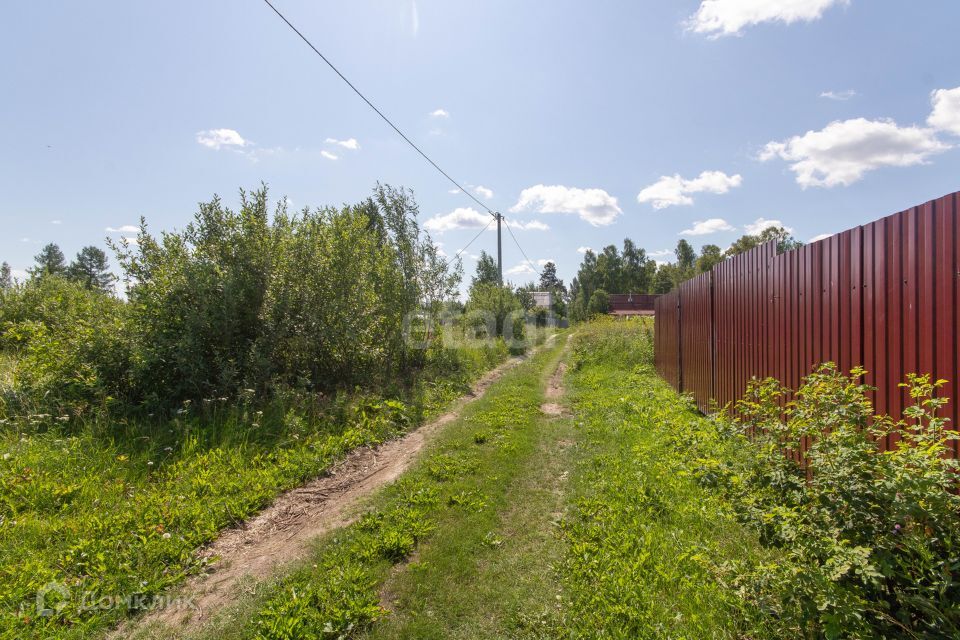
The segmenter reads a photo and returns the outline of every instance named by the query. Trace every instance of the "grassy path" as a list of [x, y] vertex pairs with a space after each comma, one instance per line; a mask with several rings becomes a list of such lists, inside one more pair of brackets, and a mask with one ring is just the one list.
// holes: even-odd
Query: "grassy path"
[[555, 373], [566, 350], [556, 351], [531, 373], [539, 378], [525, 393], [527, 401], [510, 425], [512, 452], [489, 476], [476, 478], [478, 490], [493, 498], [489, 508], [465, 518], [456, 512], [441, 522], [432, 538], [420, 550], [414, 563], [394, 573], [383, 588], [393, 613], [361, 637], [382, 639], [403, 638], [477, 638], [536, 637], [556, 626], [560, 588], [554, 568], [563, 555], [556, 529], [562, 517], [574, 426], [568, 415], [550, 415], [544, 411], [544, 390], [557, 384]]
[[[300, 568], [275, 580], [245, 585], [244, 594], [230, 606], [207, 614], [207, 623], [199, 633], [190, 635], [169, 629], [146, 630], [136, 637], [263, 638], [292, 639], [354, 635], [373, 625], [371, 633], [378, 633], [382, 625], [397, 625], [398, 633], [410, 637], [449, 637], [457, 633], [459, 613], [455, 602], [433, 601], [421, 610], [438, 622], [426, 627], [407, 597], [408, 576], [421, 585], [416, 592], [450, 594], [453, 583], [470, 573], [469, 567], [479, 568], [510, 547], [502, 524], [504, 512], [511, 508], [519, 481], [540, 451], [533, 424], [548, 420], [541, 412], [544, 387], [563, 350], [566, 337], [561, 337], [509, 372], [487, 390], [486, 394], [465, 408], [461, 416], [441, 430], [409, 471], [366, 503], [360, 520], [319, 540]], [[555, 600], [555, 595], [526, 590], [546, 602]], [[528, 549], [541, 544], [542, 540], [527, 540]], [[504, 625], [512, 624], [508, 612], [501, 617]], [[427, 576], [434, 576], [439, 582], [426, 584]], [[491, 629], [473, 637], [490, 637]], [[552, 491], [554, 505], [560, 495]]]
[[[724, 581], [724, 565], [767, 561], [752, 532], [739, 525], [728, 505], [695, 478], [682, 438], [691, 422], [704, 420], [651, 372], [649, 333], [641, 326], [586, 326], [568, 341], [566, 335], [505, 375], [455, 420], [444, 427], [409, 470], [365, 504], [359, 521], [322, 538], [300, 568], [271, 582], [252, 583], [232, 607], [215, 613], [197, 638], [278, 639], [351, 637], [365, 640], [403, 638], [719, 638], [776, 637], [775, 630]], [[183, 637], [165, 632], [152, 637]]]
[[[411, 563], [391, 573], [382, 592], [392, 613], [359, 635], [364, 638], [716, 638], [775, 637], [766, 620], [724, 581], [723, 567], [730, 562], [754, 563], [766, 560], [753, 533], [739, 524], [727, 504], [696, 480], [678, 435], [690, 431], [681, 427], [703, 419], [655, 375], [649, 365], [651, 335], [642, 327], [633, 324], [588, 326], [571, 339], [572, 348], [553, 354], [538, 375], [539, 412], [530, 412], [528, 403], [514, 413], [515, 452], [491, 475], [477, 474], [475, 487], [489, 496], [492, 509], [469, 515], [450, 513], [418, 551]], [[549, 378], [561, 360], [569, 367], [564, 386]]]

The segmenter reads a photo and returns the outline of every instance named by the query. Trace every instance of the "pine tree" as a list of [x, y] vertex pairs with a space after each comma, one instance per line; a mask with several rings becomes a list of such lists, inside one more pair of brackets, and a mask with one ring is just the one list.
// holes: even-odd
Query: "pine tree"
[[109, 292], [115, 280], [114, 275], [109, 272], [109, 266], [107, 257], [104, 251], [94, 246], [87, 246], [82, 249], [67, 269], [67, 277], [81, 284], [88, 289]]
[[67, 269], [64, 254], [56, 243], [50, 243], [45, 246], [35, 258], [36, 266], [30, 270], [31, 277], [57, 276], [65, 276]]
[[540, 290], [545, 291], [549, 291], [558, 294], [566, 294], [567, 290], [562, 279], [557, 278], [557, 272], [555, 263], [550, 261], [543, 266], [540, 277], [539, 286]]
[[10, 265], [6, 262], [3, 262], [0, 266], [0, 290], [5, 290], [11, 288], [13, 284], [12, 273]]

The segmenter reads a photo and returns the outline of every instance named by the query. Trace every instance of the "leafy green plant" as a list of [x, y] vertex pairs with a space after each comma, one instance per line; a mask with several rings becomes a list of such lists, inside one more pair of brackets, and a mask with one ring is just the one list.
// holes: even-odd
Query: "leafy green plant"
[[[947, 400], [936, 394], [945, 381], [931, 381], [929, 376], [910, 375], [903, 385], [912, 401], [899, 422], [884, 416], [873, 417], [862, 368], [845, 375], [829, 362], [804, 379], [791, 402], [784, 402], [785, 390], [774, 380], [753, 381], [728, 427], [744, 453], [723, 484], [744, 520], [759, 528], [765, 542], [786, 552], [781, 563], [747, 572], [739, 581], [749, 589], [770, 594], [767, 604], [803, 634], [830, 637], [955, 637], [960, 631], [960, 502], [957, 492], [957, 462], [947, 455], [951, 442], [959, 437], [937, 413]], [[882, 442], [896, 442], [888, 451], [880, 447]]]

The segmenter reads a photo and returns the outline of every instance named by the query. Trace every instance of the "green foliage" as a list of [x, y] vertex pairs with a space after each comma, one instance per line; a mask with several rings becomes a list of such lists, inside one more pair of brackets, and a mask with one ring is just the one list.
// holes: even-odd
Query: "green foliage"
[[17, 397], [37, 410], [82, 412], [102, 408], [175, 411], [183, 401], [238, 396], [245, 389], [271, 394], [288, 389], [310, 392], [390, 385], [426, 364], [427, 353], [405, 341], [405, 320], [421, 308], [436, 311], [454, 292], [460, 277], [459, 265], [448, 265], [417, 223], [417, 207], [409, 192], [378, 185], [372, 197], [358, 205], [288, 214], [283, 201], [271, 217], [266, 188], [242, 196], [239, 212], [226, 208], [218, 198], [202, 204], [192, 223], [180, 231], [151, 236], [143, 222], [136, 243], [113, 244], [127, 283], [127, 302], [106, 296], [112, 282], [102, 250], [87, 246], [67, 270], [57, 247], [49, 244], [37, 258], [38, 266], [28, 284], [3, 290], [1, 346], [23, 351], [15, 384]]
[[649, 293], [653, 292], [656, 263], [648, 258], [644, 249], [637, 247], [631, 239], [625, 238], [622, 253], [613, 245], [606, 246], [597, 256], [591, 249], [586, 251], [577, 275], [571, 283], [569, 294], [569, 314], [572, 319], [580, 321], [588, 319], [590, 313], [589, 306], [593, 295], [599, 288], [609, 293]]
[[[342, 395], [323, 403], [297, 394], [283, 394], [267, 404], [246, 393], [236, 402], [223, 398], [185, 404], [170, 420], [101, 419], [64, 427], [55, 415], [39, 414], [3, 421], [0, 444], [0, 605], [4, 610], [20, 614], [0, 617], [0, 637], [85, 638], [131, 612], [124, 606], [109, 609], [83, 608], [82, 593], [119, 597], [139, 593], [149, 602], [189, 574], [204, 569], [193, 551], [215, 537], [221, 529], [262, 509], [278, 494], [322, 473], [349, 451], [361, 446], [372, 446], [403, 433], [444, 408], [472, 379], [507, 356], [504, 345], [495, 348], [444, 352], [444, 360], [430, 363], [423, 377], [413, 382], [409, 397], [389, 399], [364, 394]], [[338, 605], [349, 603], [334, 621], [356, 625], [372, 616], [377, 600], [364, 585], [365, 574], [344, 569], [323, 574]], [[378, 557], [394, 558], [427, 530], [408, 512], [408, 519], [386, 521], [384, 543], [377, 549]], [[35, 593], [49, 583], [64, 584], [71, 592], [65, 608], [52, 617], [36, 618]], [[296, 591], [303, 601], [285, 605], [323, 610], [318, 584]]]
[[[937, 413], [947, 400], [936, 395], [944, 381], [931, 382], [928, 376], [910, 375], [904, 385], [914, 403], [905, 410], [905, 420], [896, 422], [887, 417], [873, 417], [867, 387], [859, 381], [864, 372], [856, 368], [846, 377], [830, 362], [806, 378], [792, 401], [784, 403], [785, 391], [774, 380], [754, 381], [737, 407], [739, 417], [725, 424], [747, 454], [722, 481], [744, 518], [759, 529], [766, 543], [786, 551], [782, 564], [742, 575], [739, 582], [769, 595], [768, 605], [800, 632], [828, 637], [955, 637], [960, 631], [960, 497], [956, 494], [958, 463], [946, 455], [957, 435]], [[896, 442], [890, 451], [881, 451], [880, 442]]]
[[59, 246], [53, 243], [46, 244], [39, 254], [35, 258], [35, 267], [29, 270], [32, 277], [56, 276], [65, 276], [67, 269], [64, 255]]
[[568, 290], [562, 279], [558, 278], [556, 272], [556, 264], [551, 261], [545, 264], [542, 268], [538, 285], [536, 290], [549, 292], [553, 294], [553, 302], [551, 311], [558, 318], [566, 318], [568, 313], [567, 302], [569, 295]]
[[124, 338], [124, 304], [114, 297], [57, 275], [31, 279], [0, 294], [0, 349], [19, 354], [12, 384], [0, 397], [0, 418], [43, 411], [61, 416], [77, 416], [108, 404], [115, 393], [122, 392], [124, 374], [128, 366], [128, 350]]
[[574, 345], [573, 399], [582, 456], [572, 475], [574, 501], [561, 529], [568, 548], [559, 569], [563, 584], [563, 632], [558, 638], [770, 638], [776, 635], [761, 611], [727, 586], [714, 563], [734, 556], [753, 566], [766, 558], [753, 532], [738, 523], [734, 512], [721, 496], [700, 484], [687, 468], [687, 458], [677, 438], [707, 429], [708, 421], [699, 416], [656, 375], [652, 367], [652, 323], [602, 321], [579, 328]]
[[606, 291], [602, 289], [597, 289], [592, 295], [587, 306], [588, 316], [602, 315], [607, 313], [609, 310], [609, 304], [608, 295]]
[[781, 253], [801, 247], [803, 243], [792, 236], [790, 232], [783, 227], [767, 227], [758, 234], [746, 234], [734, 242], [725, 253], [726, 257], [738, 255], [772, 240], [777, 241], [777, 252]]
[[696, 255], [695, 251], [688, 241], [684, 239], [680, 239], [675, 250], [675, 254], [677, 261], [677, 265], [682, 272], [689, 272], [693, 270], [695, 265]]
[[719, 246], [712, 244], [706, 244], [701, 247], [700, 254], [696, 261], [696, 272], [703, 273], [710, 271], [715, 265], [720, 263], [724, 259], [722, 251]]
[[10, 265], [4, 261], [0, 266], [0, 292], [10, 289], [13, 285], [12, 271]]
[[[632, 323], [601, 323], [580, 329], [576, 351], [578, 385], [585, 389], [577, 405], [595, 442], [614, 437], [622, 450], [598, 461], [585, 482], [589, 490], [568, 530], [573, 550], [565, 571], [582, 596], [572, 602], [571, 618], [585, 624], [584, 636], [603, 633], [633, 637], [952, 638], [960, 634], [960, 498], [957, 494], [957, 462], [946, 455], [956, 436], [937, 413], [947, 401], [937, 395], [942, 382], [911, 374], [904, 387], [912, 402], [901, 422], [874, 416], [860, 369], [843, 376], [831, 363], [819, 368], [792, 395], [774, 380], [754, 381], [732, 417], [701, 418], [651, 373], [649, 339], [629, 335]], [[690, 500], [723, 533], [674, 515]], [[661, 527], [684, 522], [674, 541], [685, 553], [675, 556], [660, 536]], [[753, 540], [730, 525], [734, 518], [757, 534]], [[723, 535], [738, 537], [731, 548], [712, 547]], [[701, 495], [682, 489], [684, 477], [700, 486]], [[690, 573], [700, 584], [700, 594], [682, 578]], [[721, 624], [715, 616], [717, 606], [727, 612]], [[880, 442], [894, 442], [891, 450], [881, 451]]]
[[492, 337], [505, 337], [509, 339], [522, 339], [524, 335], [525, 313], [520, 298], [509, 286], [501, 286], [494, 284], [478, 284], [470, 287], [469, 297], [466, 306], [465, 323], [476, 331], [493, 331]]
[[[361, 445], [373, 445], [408, 429], [413, 416], [403, 402], [360, 399], [329, 414], [305, 421], [297, 410], [277, 404], [263, 412], [213, 402], [197, 415], [185, 414], [164, 428], [143, 439], [123, 437], [144, 429], [142, 425], [109, 425], [119, 443], [111, 443], [92, 428], [78, 435], [64, 435], [51, 426], [47, 433], [6, 432], [2, 438], [3, 460], [0, 466], [0, 577], [3, 586], [0, 604], [8, 612], [22, 612], [0, 618], [0, 637], [76, 637], [87, 634], [128, 613], [127, 608], [84, 608], [83, 593], [117, 597], [139, 594], [149, 599], [203, 566], [192, 551], [214, 537], [220, 529], [261, 509], [278, 493], [322, 472], [349, 450]], [[70, 594], [63, 609], [48, 617], [36, 617], [35, 594], [50, 582], [65, 586]]]
[[471, 278], [471, 288], [482, 285], [498, 285], [500, 282], [499, 270], [495, 259], [485, 251], [481, 250], [477, 263], [475, 275]]
[[115, 281], [115, 276], [109, 272], [109, 265], [107, 257], [104, 251], [94, 246], [87, 246], [82, 249], [66, 270], [66, 277], [75, 281], [88, 289], [100, 291], [106, 293], [110, 292]]

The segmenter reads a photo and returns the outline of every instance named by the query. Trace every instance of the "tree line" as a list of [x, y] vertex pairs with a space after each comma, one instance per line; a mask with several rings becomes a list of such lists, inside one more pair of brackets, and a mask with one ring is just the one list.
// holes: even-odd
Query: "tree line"
[[[49, 243], [34, 257], [35, 265], [28, 270], [29, 278], [60, 277], [75, 282], [90, 290], [100, 291], [105, 293], [110, 292], [117, 278], [109, 270], [109, 261], [105, 252], [96, 246], [88, 246], [81, 249], [71, 263], [67, 264], [64, 254], [57, 244]], [[6, 261], [0, 264], [0, 289], [10, 289], [14, 283], [11, 267]]]
[[800, 247], [802, 243], [797, 240], [783, 227], [769, 227], [757, 234], [745, 234], [725, 250], [714, 244], [702, 245], [699, 255], [686, 239], [680, 239], [674, 251], [675, 261], [659, 264], [629, 238], [623, 241], [622, 250], [610, 244], [598, 252], [588, 249], [575, 277], [571, 282], [567, 298], [570, 319], [582, 320], [594, 315], [608, 312], [608, 294], [666, 294], [686, 280], [708, 271], [726, 258], [742, 253], [771, 240], [777, 241], [780, 252]]

